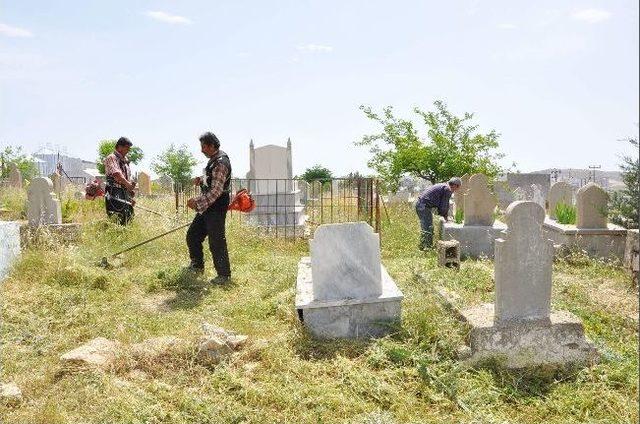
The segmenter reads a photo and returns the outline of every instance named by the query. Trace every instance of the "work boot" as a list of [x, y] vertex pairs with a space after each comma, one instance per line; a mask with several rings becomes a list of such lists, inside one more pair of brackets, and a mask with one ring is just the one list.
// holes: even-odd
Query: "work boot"
[[203, 274], [204, 272], [204, 267], [199, 267], [192, 264], [191, 264], [188, 266], [183, 268], [183, 272], [185, 272], [195, 274]]
[[217, 285], [223, 285], [229, 282], [230, 281], [230, 277], [228, 276], [218, 276], [211, 280], [210, 279], [210, 284]]

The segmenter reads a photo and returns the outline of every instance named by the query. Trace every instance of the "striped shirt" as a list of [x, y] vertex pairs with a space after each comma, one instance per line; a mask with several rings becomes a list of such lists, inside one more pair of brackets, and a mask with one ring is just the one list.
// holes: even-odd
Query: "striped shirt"
[[[119, 174], [128, 181], [131, 173], [129, 167], [127, 159], [121, 155], [118, 151], [114, 151], [114, 152], [106, 157], [104, 161], [105, 171], [107, 177], [111, 176], [112, 177]], [[121, 167], [121, 162], [123, 163], [123, 167]]]
[[[194, 198], [195, 204], [195, 210], [199, 213], [206, 211], [220, 196], [223, 192], [225, 182], [229, 171], [225, 165], [219, 162], [215, 166], [211, 171], [211, 187], [201, 195]], [[209, 161], [217, 161], [218, 155], [217, 152]], [[208, 178], [205, 174], [204, 179]]]

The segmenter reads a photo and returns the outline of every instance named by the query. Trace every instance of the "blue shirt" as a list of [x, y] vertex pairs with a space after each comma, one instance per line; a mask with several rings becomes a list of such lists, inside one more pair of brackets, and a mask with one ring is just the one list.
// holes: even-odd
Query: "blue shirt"
[[423, 191], [418, 198], [417, 203], [419, 207], [429, 208], [437, 208], [439, 216], [448, 217], [449, 203], [452, 193], [448, 183], [439, 183], [428, 188]]

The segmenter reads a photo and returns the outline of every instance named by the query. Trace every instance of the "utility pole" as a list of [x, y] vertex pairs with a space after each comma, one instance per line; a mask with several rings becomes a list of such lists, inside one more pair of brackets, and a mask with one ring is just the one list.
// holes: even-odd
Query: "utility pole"
[[592, 170], [592, 182], [596, 183], [596, 170], [601, 168], [601, 165], [589, 165], [589, 169]]
[[555, 169], [555, 168], [551, 170], [551, 174], [553, 178], [554, 182], [556, 182], [558, 181], [558, 177], [561, 171], [559, 169]]

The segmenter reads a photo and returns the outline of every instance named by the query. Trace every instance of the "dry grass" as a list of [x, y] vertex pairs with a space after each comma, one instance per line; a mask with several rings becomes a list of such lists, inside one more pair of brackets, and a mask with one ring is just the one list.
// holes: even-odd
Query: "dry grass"
[[[234, 220], [229, 223], [229, 240], [234, 281], [229, 287], [208, 287], [205, 278], [187, 277], [178, 271], [188, 260], [182, 231], [132, 252], [118, 267], [107, 271], [94, 265], [104, 254], [167, 229], [172, 223], [141, 211], [128, 231], [104, 220], [100, 203], [82, 203], [73, 220], [87, 222], [81, 246], [35, 246], [26, 251], [2, 286], [2, 381], [15, 381], [23, 389], [25, 401], [18, 407], [0, 406], [2, 423], [205, 423], [209, 422], [372, 423], [439, 423], [444, 422], [485, 423], [637, 423], [638, 391], [637, 322], [631, 319], [637, 294], [627, 291], [628, 284], [622, 271], [608, 264], [574, 257], [555, 265], [553, 307], [571, 310], [584, 320], [587, 333], [603, 352], [603, 362], [589, 369], [569, 371], [552, 376], [467, 369], [456, 360], [455, 350], [463, 341], [466, 331], [437, 301], [430, 287], [442, 284], [460, 294], [468, 303], [493, 300], [492, 262], [466, 261], [459, 272], [435, 268], [436, 256], [417, 251], [417, 221], [409, 204], [390, 208], [392, 223], [383, 229], [383, 261], [405, 294], [402, 328], [387, 338], [366, 342], [312, 340], [298, 323], [293, 305], [297, 261], [308, 252], [306, 243], [258, 237]], [[187, 356], [145, 364], [141, 371], [123, 365], [110, 372], [63, 370], [58, 359], [61, 354], [98, 335], [128, 344], [164, 334], [192, 338], [204, 320], [251, 336], [250, 345], [216, 367], [205, 367]], [[603, 285], [621, 301], [604, 302], [592, 293]], [[422, 274], [429, 284], [420, 283], [415, 274]], [[130, 363], [125, 356], [119, 363]]]

